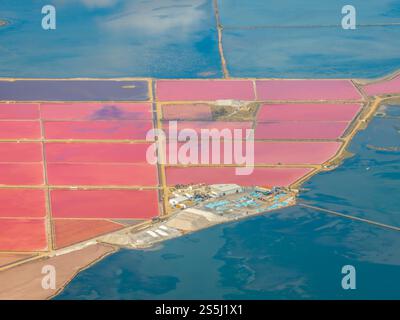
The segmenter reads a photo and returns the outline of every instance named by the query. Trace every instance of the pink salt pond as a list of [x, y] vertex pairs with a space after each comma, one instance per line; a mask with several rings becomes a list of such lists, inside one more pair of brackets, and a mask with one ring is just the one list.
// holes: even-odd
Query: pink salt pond
[[152, 120], [152, 113], [151, 104], [147, 103], [115, 103], [109, 102], [107, 103], [49, 103], [41, 104], [40, 108], [42, 119], [47, 120]]
[[0, 103], [0, 119], [2, 120], [6, 119], [7, 120], [34, 120], [40, 118], [39, 111], [39, 104], [13, 103]]
[[163, 119], [166, 120], [212, 120], [212, 114], [211, 107], [206, 104], [175, 104], [173, 105], [163, 105], [162, 107]]
[[323, 101], [346, 100], [359, 100], [363, 98], [350, 80], [260, 80], [256, 81], [257, 97], [258, 100], [295, 101]]
[[334, 156], [338, 151], [341, 145], [339, 142], [267, 142], [255, 141], [255, 164], [262, 164], [322, 164]]
[[170, 185], [182, 184], [199, 183], [213, 184], [224, 183], [233, 183], [245, 186], [287, 186], [293, 183], [308, 173], [313, 169], [305, 168], [254, 168], [254, 171], [249, 175], [237, 175], [234, 167], [167, 167], [166, 170], [167, 184]]
[[[254, 146], [254, 160], [255, 164], [277, 165], [280, 164], [290, 165], [307, 164], [322, 164], [334, 156], [339, 150], [341, 143], [334, 141], [327, 142], [305, 141], [293, 141], [277, 142], [255, 141]], [[223, 163], [228, 164], [235, 164], [239, 156], [248, 156], [253, 153], [246, 144], [245, 142], [242, 142], [242, 146], [238, 148], [236, 144], [234, 146], [230, 146], [225, 150], [224, 142], [218, 142], [209, 143], [208, 148], [208, 153], [203, 152], [200, 146], [192, 152], [195, 152], [191, 159], [195, 159], [195, 163], [191, 162], [191, 164], [209, 163], [213, 163], [213, 159], [218, 159], [217, 164]], [[179, 143], [176, 149], [168, 145], [166, 149], [167, 155], [167, 159], [171, 159], [170, 156], [171, 152], [176, 153], [183, 144]], [[169, 164], [178, 164], [176, 162]]]
[[364, 86], [364, 90], [367, 95], [370, 96], [375, 96], [389, 94], [400, 93], [400, 75], [398, 75], [398, 76], [390, 80], [373, 83]]
[[254, 95], [253, 82], [249, 80], [158, 80], [156, 86], [156, 96], [158, 101], [211, 101], [227, 99], [232, 99], [250, 101], [254, 100]]
[[[230, 122], [218, 121], [179, 121], [176, 123], [177, 127], [177, 134], [183, 134], [184, 130], [190, 129], [195, 131], [200, 136], [202, 129], [207, 130], [217, 130], [222, 133], [224, 132], [228, 133], [233, 138], [236, 131], [244, 139], [248, 134], [247, 129], [252, 129], [254, 123], [250, 122], [246, 122], [234, 121]], [[171, 131], [171, 137], [169, 137], [170, 133], [170, 129], [173, 129], [174, 124], [169, 121], [163, 121], [163, 127], [165, 131], [169, 138], [176, 139], [176, 138]]]
[[289, 139], [287, 140], [296, 139], [336, 139], [341, 137], [349, 124], [346, 122], [309, 122], [304, 121], [302, 122], [270, 122], [258, 123], [255, 130], [255, 139]]
[[262, 105], [257, 117], [258, 122], [273, 121], [352, 121], [361, 108], [361, 104], [301, 104], [293, 103], [291, 104], [266, 104]]

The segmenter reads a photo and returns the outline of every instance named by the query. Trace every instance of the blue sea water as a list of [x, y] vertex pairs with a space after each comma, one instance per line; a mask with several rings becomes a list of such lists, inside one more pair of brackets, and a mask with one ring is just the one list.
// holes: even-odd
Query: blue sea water
[[[154, 250], [142, 251], [122, 250], [79, 274], [56, 299], [123, 299], [206, 298], [275, 299], [400, 298], [400, 236], [397, 232], [297, 206], [240, 222], [219, 226], [165, 243]], [[41, 30], [41, 8], [48, 1], [36, 0], [28, 1], [0, 0], [0, 18], [10, 22], [6, 27], [0, 27], [0, 77], [144, 77], [175, 78], [222, 77], [217, 44], [217, 30], [211, 0], [172, 0], [154, 1], [124, 0], [52, 0], [57, 9], [57, 31]], [[342, 1], [219, 0], [225, 54], [231, 76], [330, 78], [345, 77], [376, 77], [400, 69], [400, 26], [392, 24], [400, 21], [400, 0], [351, 1], [357, 8], [359, 22], [367, 26], [349, 30], [325, 26], [340, 24]], [[376, 117], [366, 130], [357, 135], [350, 148], [354, 155], [335, 170], [316, 176], [306, 183], [299, 201], [388, 224], [400, 226], [399, 207], [399, 151], [379, 150], [375, 147], [395, 147], [399, 145], [399, 106], [386, 108], [387, 117]], [[357, 290], [344, 291], [341, 287], [341, 267], [346, 264], [355, 265], [357, 272]], [[309, 25], [326, 25], [310, 29]], [[290, 26], [304, 26], [300, 28], [286, 28]]]
[[[153, 251], [132, 251], [124, 250], [107, 258], [79, 275], [56, 299], [314, 299], [347, 299], [366, 298], [389, 299], [400, 298], [398, 286], [400, 255], [398, 250], [400, 239], [397, 232], [383, 230], [359, 223], [335, 218], [303, 208], [295, 208], [251, 219], [238, 223], [217, 227], [180, 239], [176, 239]], [[357, 289], [353, 291], [346, 291], [341, 288], [341, 267], [348, 264], [355, 266], [357, 271]]]

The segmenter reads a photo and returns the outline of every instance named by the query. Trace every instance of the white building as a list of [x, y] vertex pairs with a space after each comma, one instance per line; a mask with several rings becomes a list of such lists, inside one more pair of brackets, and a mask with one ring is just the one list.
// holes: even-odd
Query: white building
[[224, 99], [222, 100], [216, 100], [215, 103], [216, 106], [228, 106], [238, 108], [245, 106], [247, 104], [244, 102], [239, 100], [229, 99]]
[[238, 193], [243, 192], [243, 188], [240, 186], [236, 184], [214, 184], [210, 186], [211, 192], [217, 196], [223, 196]]

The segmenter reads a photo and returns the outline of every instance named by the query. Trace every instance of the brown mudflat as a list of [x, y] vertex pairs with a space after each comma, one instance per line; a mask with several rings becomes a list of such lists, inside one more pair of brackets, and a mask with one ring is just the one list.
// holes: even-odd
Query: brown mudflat
[[[81, 250], [72, 252], [59, 256], [37, 260], [0, 272], [0, 300], [26, 300], [24, 299], [39, 300], [48, 299], [56, 294], [80, 271], [110, 253], [115, 251], [114, 247], [102, 244], [97, 244], [85, 248]], [[45, 275], [42, 274], [42, 268], [47, 265], [54, 266], [56, 271], [56, 288], [46, 290], [42, 288], [42, 280]]]

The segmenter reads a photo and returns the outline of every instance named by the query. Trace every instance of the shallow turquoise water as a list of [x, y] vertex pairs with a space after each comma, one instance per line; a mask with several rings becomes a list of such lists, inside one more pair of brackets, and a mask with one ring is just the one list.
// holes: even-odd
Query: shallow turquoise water
[[[123, 250], [109, 257], [78, 275], [56, 299], [400, 299], [399, 281], [400, 277], [400, 232], [396, 232], [297, 206], [236, 223], [222, 225], [181, 238], [167, 242], [151, 251], [133, 251]], [[399, 168], [400, 156], [398, 152], [377, 152], [368, 148], [369, 143], [378, 146], [399, 146], [398, 123], [392, 123], [392, 119], [375, 118], [366, 130], [359, 133], [353, 141], [350, 150], [357, 153], [354, 157], [348, 159], [336, 170], [316, 176], [303, 186], [311, 189], [301, 195], [300, 201], [377, 221], [400, 226], [400, 203], [397, 194], [400, 189]], [[346, 291], [341, 288], [341, 267], [348, 264], [353, 265], [357, 273], [357, 290]], [[388, 108], [387, 115], [395, 114], [400, 106]]]
[[50, 2], [42, 0], [16, 1], [12, 0], [0, 0], [0, 19], [10, 20], [10, 26], [0, 28], [0, 76], [21, 77], [160, 77], [203, 77], [221, 77], [221, 72], [217, 44], [216, 24], [213, 14], [211, 0], [201, 0], [125, 1], [99, 1], [104, 5], [96, 5], [96, 1], [87, 0], [51, 1], [57, 11], [57, 29], [52, 31], [44, 31], [41, 27], [41, 8]]
[[344, 30], [340, 28], [282, 28], [247, 30], [226, 30], [224, 38], [226, 57], [229, 62], [229, 69], [232, 75], [237, 76], [263, 77], [290, 78], [307, 78], [311, 77], [324, 78], [372, 78], [386, 75], [400, 68], [399, 48], [400, 44], [400, 26], [387, 26], [383, 27], [361, 28], [355, 30]]
[[[221, 21], [224, 27], [224, 47], [230, 73], [235, 76], [248, 77], [306, 78], [315, 76], [321, 78], [361, 77], [366, 78], [383, 76], [400, 68], [399, 48], [400, 44], [400, 25], [391, 25], [400, 22], [400, 1], [386, 0], [372, 0], [368, 1], [358, 0], [347, 2], [340, 0], [321, 1], [317, 0], [272, 0], [251, 2], [244, 0], [220, 0]], [[347, 3], [355, 7], [358, 27], [354, 30], [345, 30], [341, 28], [342, 8]], [[295, 28], [287, 28], [291, 26], [298, 26]]]

